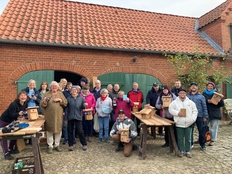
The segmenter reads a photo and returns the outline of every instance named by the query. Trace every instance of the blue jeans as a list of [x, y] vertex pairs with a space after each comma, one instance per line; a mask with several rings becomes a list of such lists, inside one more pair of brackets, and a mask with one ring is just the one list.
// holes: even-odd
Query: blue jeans
[[68, 140], [68, 124], [64, 122], [66, 121], [63, 120], [62, 133], [64, 140]]
[[93, 120], [85, 120], [85, 117], [82, 118], [82, 123], [85, 136], [89, 135], [87, 136], [92, 137], [93, 127]]
[[217, 134], [218, 130], [219, 120], [217, 119], [211, 119], [213, 120], [209, 120], [210, 127], [209, 127], [211, 139], [211, 141], [216, 141], [217, 139]]
[[109, 128], [109, 117], [108, 116], [104, 117], [98, 117], [100, 131], [99, 129], [99, 139], [102, 139], [103, 137], [103, 127], [104, 129], [104, 136], [105, 140], [108, 140]]

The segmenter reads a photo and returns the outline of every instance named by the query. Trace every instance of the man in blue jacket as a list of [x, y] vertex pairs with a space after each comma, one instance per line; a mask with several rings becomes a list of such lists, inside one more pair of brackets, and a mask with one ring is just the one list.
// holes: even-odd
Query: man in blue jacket
[[[200, 135], [201, 135], [202, 129], [207, 120], [208, 116], [207, 108], [204, 96], [198, 92], [198, 84], [196, 82], [192, 82], [190, 85], [190, 91], [188, 95], [187, 95], [189, 99], [193, 101], [196, 105], [198, 111], [198, 115], [197, 118], [196, 123], [198, 130], [199, 135], [198, 140], [199, 143], [202, 149], [202, 150], [206, 150], [205, 142], [204, 144], [202, 141], [202, 139]], [[193, 133], [194, 127], [193, 125], [192, 134], [192, 146], [193, 144]]]

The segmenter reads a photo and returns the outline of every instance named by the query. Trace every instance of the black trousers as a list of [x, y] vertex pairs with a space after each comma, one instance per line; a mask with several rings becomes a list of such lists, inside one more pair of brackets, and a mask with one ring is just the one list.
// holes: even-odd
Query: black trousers
[[84, 133], [82, 125], [82, 121], [78, 120], [69, 120], [68, 123], [68, 140], [69, 146], [73, 146], [74, 142], [73, 135], [74, 127], [76, 128], [76, 132], [78, 133], [80, 142], [83, 146], [86, 145], [87, 145], [87, 144]]

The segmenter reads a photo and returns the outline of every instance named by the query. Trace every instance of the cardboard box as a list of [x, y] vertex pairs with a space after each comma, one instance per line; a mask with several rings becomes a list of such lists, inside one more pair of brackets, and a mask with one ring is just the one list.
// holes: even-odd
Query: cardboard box
[[[15, 159], [12, 171], [12, 174], [34, 174], [35, 172], [35, 163], [34, 156], [26, 156], [28, 157], [23, 157], [17, 158]], [[14, 166], [16, 162], [17, 164], [19, 159], [22, 160], [23, 160], [23, 168], [21, 169], [14, 169]]]
[[129, 129], [127, 128], [123, 129], [119, 129], [122, 131], [120, 135], [120, 141], [122, 142], [126, 142], [129, 137]]
[[34, 107], [30, 107], [26, 108], [28, 116], [28, 120], [31, 121], [37, 120], [39, 116], [38, 115], [38, 111], [36, 110], [40, 107], [36, 106]]
[[164, 108], [168, 108], [171, 102], [171, 96], [162, 96], [163, 106]]
[[215, 92], [214, 93], [214, 94], [212, 98], [211, 99], [212, 104], [217, 105], [220, 99], [222, 99], [224, 96], [222, 94]]

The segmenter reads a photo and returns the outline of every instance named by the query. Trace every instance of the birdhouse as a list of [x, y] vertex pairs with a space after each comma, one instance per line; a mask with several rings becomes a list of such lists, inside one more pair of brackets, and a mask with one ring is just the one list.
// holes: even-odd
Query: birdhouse
[[155, 111], [154, 107], [150, 107], [152, 106], [148, 107], [147, 107], [143, 109], [139, 112], [141, 115], [142, 119], [149, 119], [153, 116], [154, 116], [156, 109]]
[[214, 94], [212, 98], [211, 97], [211, 102], [215, 105], [217, 105], [220, 100], [224, 97], [222, 94], [215, 92], [214, 93]]
[[138, 108], [139, 102], [134, 102], [134, 105], [132, 109], [132, 112], [138, 112]]
[[181, 108], [180, 111], [183, 115], [183, 117], [186, 117], [186, 109], [185, 108]]
[[93, 118], [92, 113], [92, 109], [86, 109], [84, 110], [85, 120], [92, 120]]
[[123, 128], [125, 129], [119, 129], [121, 130], [120, 139], [121, 142], [126, 142], [128, 140], [129, 136], [129, 129], [127, 128]]
[[163, 106], [164, 108], [168, 108], [171, 102], [171, 96], [162, 96]]
[[38, 119], [38, 110], [36, 110], [40, 107], [37, 106], [33, 106], [35, 107], [30, 107], [26, 108], [27, 112], [28, 118], [29, 121], [33, 121]]

